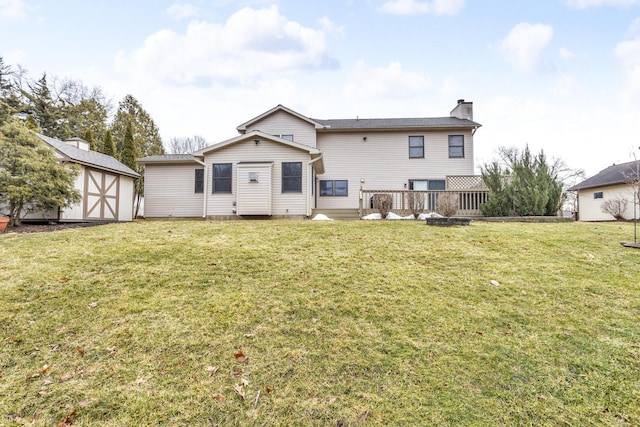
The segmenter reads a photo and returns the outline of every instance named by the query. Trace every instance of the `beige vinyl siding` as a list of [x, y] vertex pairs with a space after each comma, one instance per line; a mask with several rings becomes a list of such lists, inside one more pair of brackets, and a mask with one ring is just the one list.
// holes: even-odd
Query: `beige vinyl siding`
[[[308, 173], [310, 157], [309, 153], [292, 147], [277, 143], [263, 140], [256, 145], [252, 139], [234, 144], [209, 153], [204, 160], [207, 166], [206, 178], [210, 189], [212, 164], [217, 163], [233, 163], [232, 194], [224, 193], [218, 194], [209, 192], [207, 202], [207, 216], [227, 216], [232, 215], [237, 201], [237, 168], [239, 162], [273, 162], [271, 186], [272, 196], [272, 215], [280, 216], [295, 215], [306, 215], [311, 203]], [[302, 162], [302, 193], [282, 193], [282, 162]]]
[[[453, 130], [449, 131], [372, 132], [363, 132], [343, 133], [322, 133], [318, 135], [318, 147], [323, 153], [325, 168], [325, 174], [317, 176], [319, 180], [348, 180], [348, 197], [317, 197], [317, 208], [324, 209], [357, 208], [359, 203], [359, 189], [363, 178], [363, 189], [402, 190], [410, 179], [444, 179], [448, 175], [472, 175], [474, 172], [472, 135], [470, 131]], [[408, 136], [424, 135], [425, 158], [409, 158]], [[449, 158], [448, 135], [464, 135], [464, 158]]]
[[[272, 173], [273, 163], [250, 163], [248, 164], [238, 164], [236, 169], [237, 193], [237, 215], [272, 215]], [[250, 174], [256, 173], [257, 178], [254, 182], [250, 180]]]
[[294, 142], [304, 144], [316, 148], [316, 135], [315, 126], [297, 117], [291, 115], [284, 111], [276, 111], [276, 112], [248, 126], [246, 130], [247, 133], [254, 130], [258, 130], [271, 135], [285, 135], [290, 134], [294, 136]]
[[[187, 165], [147, 164], [145, 168], [145, 202], [144, 213], [147, 218], [182, 217], [201, 217], [203, 212], [203, 193], [195, 193], [195, 169], [203, 169], [201, 165], [195, 163]], [[205, 191], [210, 187], [205, 181]]]
[[[632, 188], [628, 185], [617, 185], [588, 189], [580, 190], [578, 197], [579, 221], [611, 221], [615, 220], [612, 215], [602, 212], [601, 206], [604, 201], [617, 197], [623, 197], [628, 201], [627, 208], [624, 215], [625, 219], [633, 219], [633, 203], [634, 197]], [[594, 192], [603, 192], [603, 198], [599, 199], [594, 199]]]

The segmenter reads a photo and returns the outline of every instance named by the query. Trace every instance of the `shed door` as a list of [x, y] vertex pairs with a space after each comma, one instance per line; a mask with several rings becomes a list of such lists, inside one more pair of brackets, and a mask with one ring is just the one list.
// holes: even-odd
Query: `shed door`
[[236, 207], [238, 215], [272, 215], [272, 175], [273, 161], [266, 163], [239, 163], [237, 169], [237, 200]]
[[88, 220], [118, 220], [119, 177], [119, 176], [96, 170], [86, 169], [85, 180], [85, 207], [84, 218]]

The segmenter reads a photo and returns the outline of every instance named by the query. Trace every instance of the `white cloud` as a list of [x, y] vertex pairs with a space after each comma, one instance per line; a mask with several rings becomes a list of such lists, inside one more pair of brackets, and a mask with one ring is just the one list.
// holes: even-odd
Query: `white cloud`
[[256, 10], [246, 7], [233, 14], [224, 24], [195, 21], [189, 23], [183, 35], [170, 30], [162, 30], [149, 36], [140, 48], [129, 54], [121, 52], [115, 57], [118, 69], [130, 73], [141, 82], [151, 85], [160, 82], [182, 85], [189, 84], [208, 86], [215, 81], [225, 81], [230, 83], [253, 84], [255, 80], [271, 73], [285, 73], [305, 69], [317, 69], [335, 67], [337, 62], [328, 56], [325, 31], [303, 27], [300, 23], [288, 19], [279, 13], [277, 6]]
[[639, 33], [640, 31], [640, 18], [636, 18], [631, 24], [629, 30], [632, 34]]
[[531, 71], [538, 65], [542, 52], [552, 39], [553, 31], [551, 26], [542, 24], [518, 23], [499, 44], [499, 48], [507, 60], [513, 64], [518, 69], [524, 71]]
[[640, 0], [566, 0], [566, 2], [569, 6], [581, 9], [592, 7], [612, 6], [617, 7], [625, 7], [640, 3]]
[[555, 96], [568, 96], [577, 94], [582, 92], [582, 86], [573, 76], [567, 75], [562, 75], [553, 84], [550, 89], [550, 93]]
[[440, 92], [446, 95], [450, 95], [454, 96], [461, 93], [463, 89], [461, 84], [451, 76], [447, 76], [444, 80], [440, 88]]
[[343, 37], [345, 33], [345, 26], [339, 26], [335, 24], [327, 17], [323, 15], [318, 21], [322, 28], [325, 33], [331, 36], [339, 38]]
[[187, 3], [173, 3], [167, 10], [167, 14], [175, 19], [179, 19], [177, 20], [188, 18], [192, 18], [197, 16], [200, 10], [195, 6], [191, 4]]
[[406, 0], [388, 0], [381, 6], [379, 10], [384, 13], [400, 15], [430, 14], [437, 15], [454, 15], [458, 13], [463, 9], [465, 2], [464, 0], [438, 0], [428, 1]]
[[564, 48], [561, 48], [558, 53], [561, 59], [566, 60], [571, 60], [576, 58], [577, 56], [576, 54], [568, 49]]
[[635, 39], [621, 42], [616, 45], [614, 52], [616, 58], [626, 74], [629, 81], [631, 91], [634, 92], [640, 90], [640, 36], [636, 36]]
[[27, 4], [25, 0], [0, 0], [0, 19], [19, 20], [25, 18], [28, 12], [32, 7]]
[[415, 97], [425, 93], [432, 87], [431, 77], [421, 72], [405, 71], [399, 62], [392, 62], [386, 67], [371, 68], [367, 67], [364, 61], [359, 61], [351, 76], [350, 81], [347, 85], [345, 91], [347, 95], [364, 99], [370, 99], [378, 97], [389, 98], [396, 98]]

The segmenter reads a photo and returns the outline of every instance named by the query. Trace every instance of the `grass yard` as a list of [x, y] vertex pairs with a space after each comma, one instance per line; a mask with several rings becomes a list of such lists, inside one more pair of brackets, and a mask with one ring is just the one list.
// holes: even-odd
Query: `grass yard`
[[473, 223], [470, 227], [438, 228], [411, 221], [246, 221], [224, 222], [155, 221], [118, 224], [48, 233], [0, 235], [0, 425], [148, 426], [307, 425], [550, 425], [640, 425], [640, 250], [624, 248], [618, 242], [633, 239], [633, 224], [539, 224]]

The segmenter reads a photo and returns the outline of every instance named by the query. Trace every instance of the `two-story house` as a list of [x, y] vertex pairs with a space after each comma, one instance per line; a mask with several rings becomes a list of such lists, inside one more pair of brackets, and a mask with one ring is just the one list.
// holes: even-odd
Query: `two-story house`
[[448, 117], [431, 118], [341, 119], [313, 119], [280, 105], [238, 126], [239, 135], [190, 154], [151, 156], [137, 160], [145, 166], [145, 216], [150, 218], [173, 217], [201, 217], [222, 218], [252, 216], [300, 217], [311, 216], [315, 210], [358, 210], [361, 188], [424, 190], [446, 190], [446, 176], [457, 175], [472, 175], [474, 171], [473, 150], [473, 135], [481, 125], [473, 121], [473, 104], [460, 99]]

